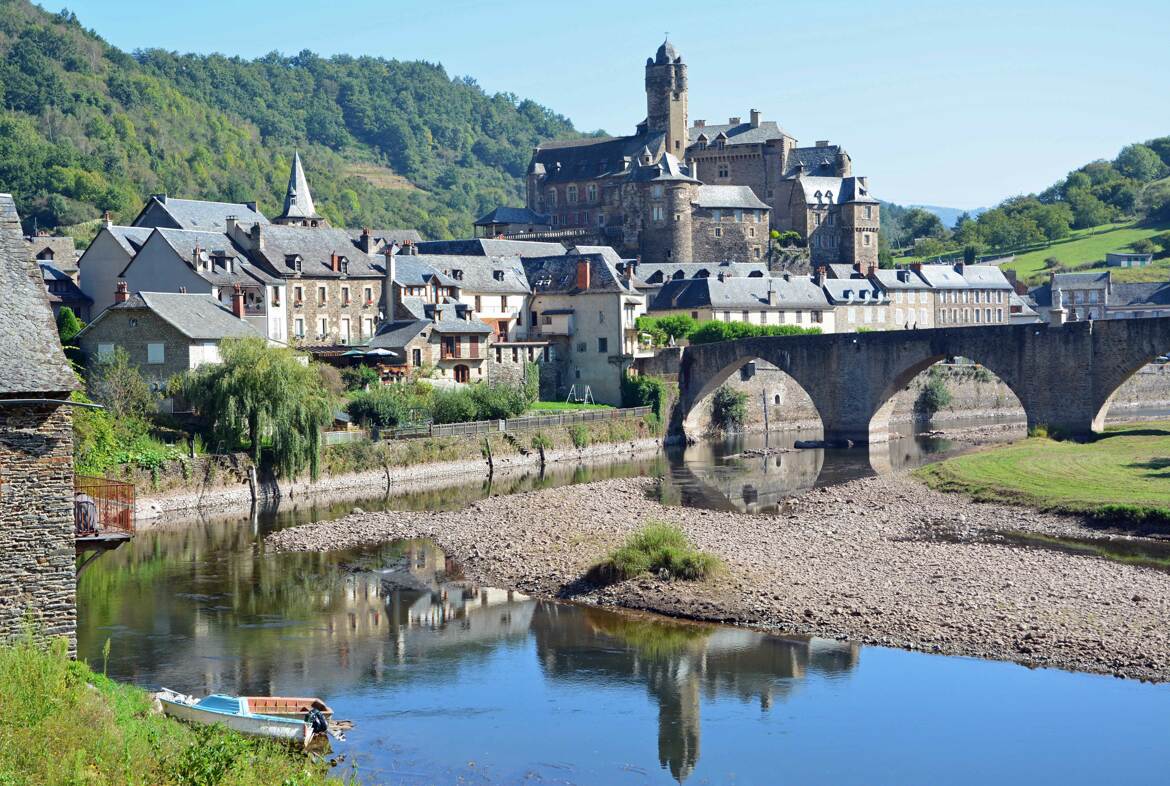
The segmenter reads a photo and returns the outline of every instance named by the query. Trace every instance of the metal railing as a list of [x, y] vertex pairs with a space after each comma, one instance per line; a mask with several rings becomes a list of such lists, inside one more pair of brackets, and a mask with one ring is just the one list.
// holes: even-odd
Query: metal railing
[[363, 430], [339, 429], [337, 430], [327, 430], [322, 432], [322, 443], [326, 446], [344, 444], [369, 438], [369, 433]]
[[107, 532], [133, 533], [135, 528], [135, 488], [133, 484], [102, 477], [78, 475], [74, 477], [75, 533], [77, 537], [91, 537]]

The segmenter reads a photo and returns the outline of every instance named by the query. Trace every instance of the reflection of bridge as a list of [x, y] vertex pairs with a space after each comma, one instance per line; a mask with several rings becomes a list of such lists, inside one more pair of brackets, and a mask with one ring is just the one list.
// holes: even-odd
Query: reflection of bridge
[[770, 362], [792, 377], [809, 395], [823, 422], [826, 440], [864, 442], [886, 439], [895, 394], [926, 368], [939, 361], [960, 356], [972, 359], [1000, 377], [1018, 398], [1026, 414], [1029, 428], [1041, 425], [1070, 434], [1085, 434], [1101, 429], [1112, 395], [1133, 374], [1170, 348], [1170, 317], [1070, 323], [1059, 327], [1045, 324], [757, 338], [685, 347], [677, 356], [680, 397], [671, 421], [672, 430], [682, 431], [691, 409], [745, 363], [757, 358]]

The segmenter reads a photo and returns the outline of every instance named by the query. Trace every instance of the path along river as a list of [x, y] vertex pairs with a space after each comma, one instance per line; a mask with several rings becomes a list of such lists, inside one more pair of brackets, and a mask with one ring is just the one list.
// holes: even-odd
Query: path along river
[[323, 554], [265, 554], [261, 540], [274, 529], [344, 515], [352, 509], [457, 509], [482, 496], [613, 477], [661, 475], [667, 503], [760, 512], [801, 489], [921, 463], [956, 448], [945, 441], [907, 438], [871, 450], [804, 451], [760, 458], [742, 457], [743, 450], [764, 445], [759, 435], [704, 444], [644, 460], [553, 469], [543, 478], [533, 475], [487, 484], [474, 480], [433, 492], [257, 513], [254, 517], [191, 520], [173, 529], [142, 532], [130, 546], [101, 557], [79, 577], [80, 654], [98, 666], [109, 639], [109, 676], [152, 688], [162, 685], [195, 693], [212, 691], [320, 695], [357, 727], [334, 750], [345, 756], [337, 774], [355, 772], [361, 783], [575, 784], [718, 783], [985, 783], [990, 782], [1165, 783], [1165, 756], [1170, 744], [1170, 686], [985, 661], [920, 654], [818, 639], [791, 639], [727, 627], [699, 625], [540, 600], [462, 580], [459, 566], [425, 541], [402, 541], [371, 549]]

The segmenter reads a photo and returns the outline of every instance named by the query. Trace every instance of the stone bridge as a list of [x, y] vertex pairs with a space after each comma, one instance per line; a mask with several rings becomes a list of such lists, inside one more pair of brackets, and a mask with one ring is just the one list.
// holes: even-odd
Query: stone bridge
[[778, 366], [808, 393], [821, 418], [827, 441], [880, 442], [888, 437], [894, 395], [931, 364], [957, 356], [974, 360], [998, 376], [1017, 396], [1026, 414], [1029, 428], [1042, 425], [1066, 434], [1087, 434], [1101, 429], [1113, 394], [1136, 371], [1170, 349], [1170, 321], [1169, 317], [1069, 323], [1061, 326], [1038, 324], [756, 338], [692, 346], [665, 352], [642, 365], [643, 373], [678, 374], [679, 398], [671, 419], [672, 432], [681, 433], [692, 408], [746, 363], [757, 358]]

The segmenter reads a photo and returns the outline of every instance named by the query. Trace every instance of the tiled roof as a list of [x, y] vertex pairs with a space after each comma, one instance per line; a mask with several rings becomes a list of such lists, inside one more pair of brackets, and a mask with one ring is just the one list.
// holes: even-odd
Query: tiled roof
[[688, 144], [697, 145], [700, 136], [705, 136], [709, 145], [713, 145], [720, 134], [725, 135], [725, 145], [761, 144], [772, 140], [781, 139], [789, 135], [773, 121], [761, 121], [758, 126], [753, 126], [749, 123], [727, 124], [709, 124], [699, 127], [691, 126], [688, 130]]
[[802, 188], [807, 205], [826, 205], [859, 202], [876, 204], [877, 200], [870, 195], [861, 178], [853, 177], [837, 177], [800, 175], [796, 179]]
[[766, 210], [770, 209], [768, 205], [760, 200], [749, 186], [715, 185], [703, 185], [699, 187], [695, 203], [698, 207]]
[[421, 254], [413, 258], [437, 270], [453, 281], [455, 285], [469, 293], [527, 294], [530, 290], [523, 266], [518, 256], [503, 257], [489, 256], [463, 255]]
[[225, 231], [227, 217], [235, 216], [243, 226], [255, 223], [268, 224], [267, 218], [258, 211], [245, 204], [171, 198], [164, 196], [153, 196], [133, 223], [137, 226], [137, 221], [152, 203], [158, 203], [182, 229], [214, 231]]
[[561, 256], [523, 259], [523, 263], [527, 278], [534, 294], [544, 294], [575, 293], [580, 291], [577, 287], [578, 262], [585, 259], [590, 267], [590, 281], [589, 292], [621, 292], [636, 294], [627, 285], [624, 278], [603, 254], [590, 253], [573, 256]]
[[433, 324], [427, 319], [402, 319], [383, 322], [379, 326], [375, 335], [364, 345], [370, 349], [385, 349], [395, 352], [395, 356], [401, 361], [404, 360], [404, 346]]
[[436, 283], [442, 286], [458, 286], [457, 282], [426, 262], [428, 255], [395, 255], [394, 281], [401, 286], [425, 286]]
[[775, 289], [777, 304], [772, 308], [827, 308], [828, 301], [823, 291], [806, 276], [794, 276], [786, 280], [782, 278], [725, 278], [722, 282], [716, 277], [695, 279], [673, 280], [665, 283], [650, 307], [650, 311], [708, 307], [716, 309], [758, 309], [769, 305], [769, 288]]
[[632, 136], [579, 140], [570, 142], [542, 143], [534, 153], [531, 166], [545, 175], [544, 183], [553, 183], [585, 180], [621, 172], [626, 168], [627, 162], [634, 163], [643, 149], [648, 147], [654, 155], [663, 149], [665, 135], [660, 132]]
[[786, 176], [795, 176], [799, 167], [803, 166], [803, 173], [807, 176], [822, 176], [835, 177], [841, 175], [837, 162], [838, 153], [842, 152], [839, 145], [829, 145], [818, 147], [801, 147], [790, 149], [787, 161], [787, 169]]
[[[396, 243], [400, 246], [407, 242], [418, 243], [423, 239], [417, 229], [371, 229], [370, 233], [375, 243], [375, 247], [380, 249], [389, 243]], [[346, 231], [355, 244], [360, 241], [364, 230], [348, 229]]]
[[28, 248], [23, 236], [14, 200], [10, 194], [0, 194], [0, 290], [4, 295], [4, 303], [0, 311], [0, 394], [38, 393], [63, 393], [80, 387], [77, 378], [66, 361], [59, 339], [40, 267], [29, 259]]
[[86, 330], [93, 328], [109, 315], [126, 310], [150, 310], [190, 339], [197, 340], [218, 340], [231, 337], [261, 337], [260, 333], [248, 322], [238, 318], [210, 295], [188, 293], [139, 292], [131, 295], [126, 301], [114, 305], [102, 313]]
[[516, 224], [547, 225], [551, 224], [551, 216], [537, 213], [529, 208], [523, 207], [500, 206], [476, 220], [475, 225], [480, 226], [495, 224]]
[[558, 242], [523, 241], [503, 239], [475, 238], [455, 240], [424, 241], [416, 245], [420, 254], [484, 255], [493, 256], [545, 257], [565, 253], [565, 246]]

